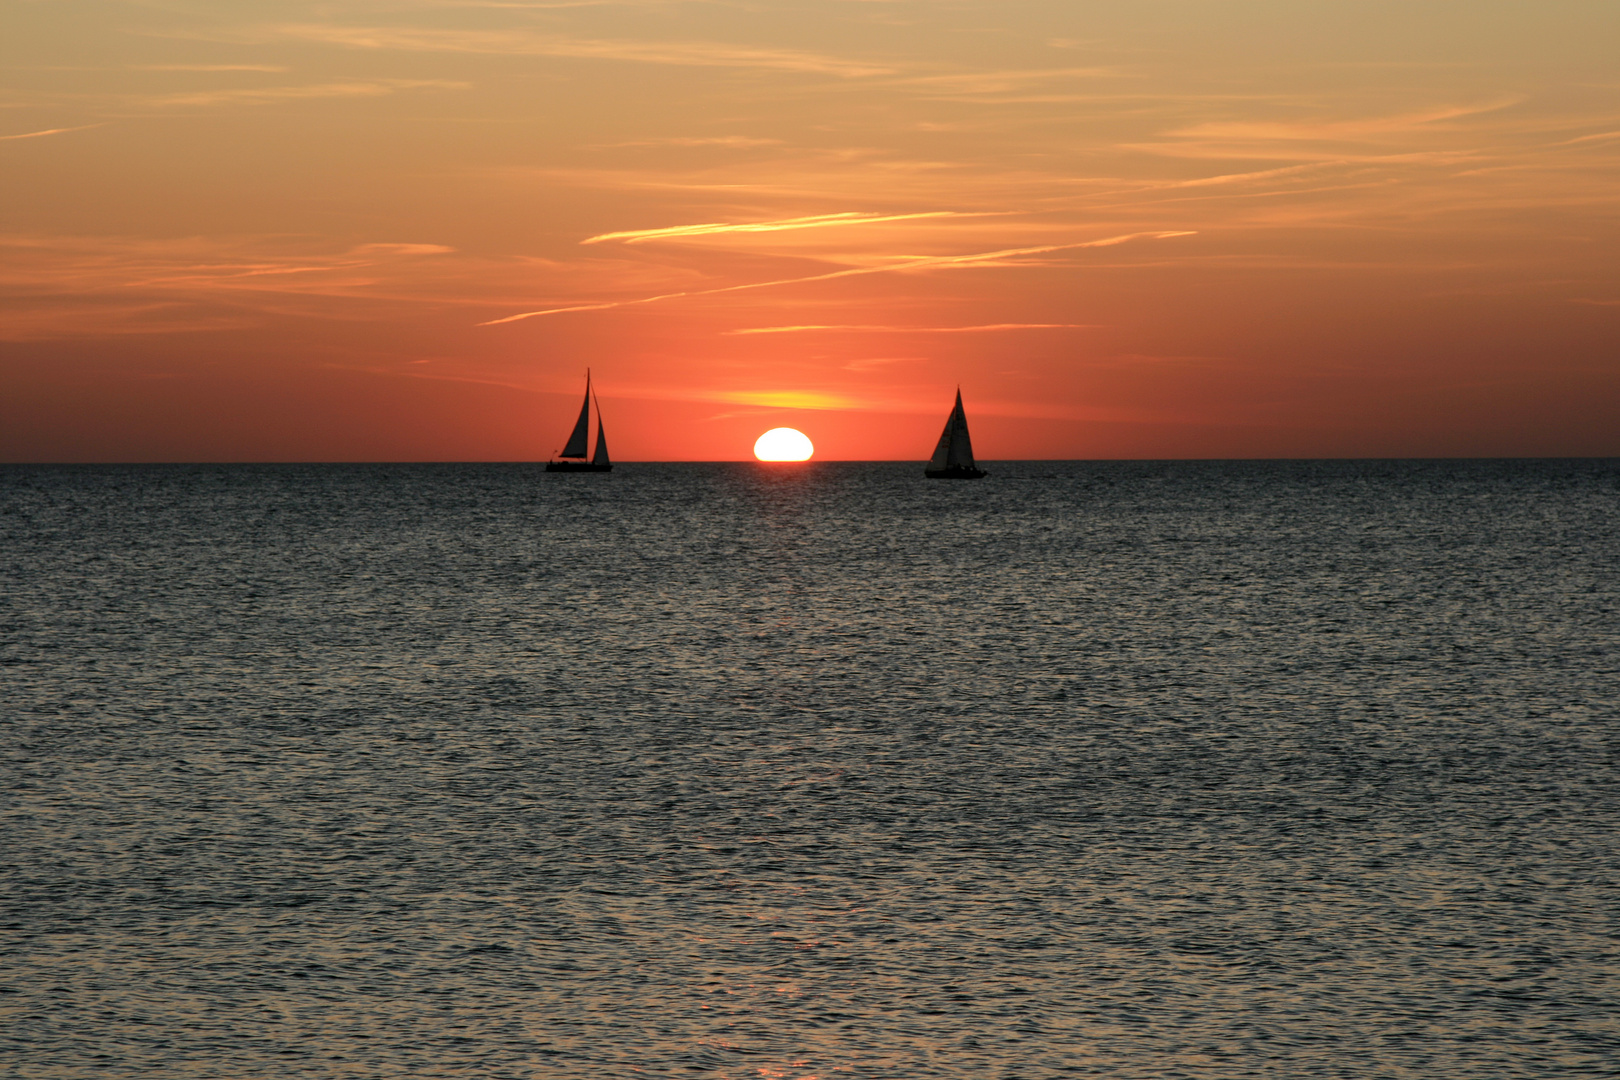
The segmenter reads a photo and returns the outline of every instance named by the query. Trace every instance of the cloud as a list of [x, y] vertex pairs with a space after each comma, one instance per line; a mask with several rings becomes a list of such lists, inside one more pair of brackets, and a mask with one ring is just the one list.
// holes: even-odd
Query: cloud
[[144, 99], [148, 105], [173, 106], [231, 104], [256, 104], [298, 100], [355, 97], [377, 97], [411, 89], [467, 89], [471, 84], [441, 80], [386, 79], [366, 82], [339, 82], [294, 86], [213, 90], [152, 96]]
[[240, 72], [285, 73], [290, 69], [280, 65], [250, 64], [155, 64], [133, 66], [131, 70], [175, 72]]
[[[950, 406], [948, 395], [942, 404], [937, 398], [938, 385], [931, 382], [923, 393], [909, 380], [867, 392], [840, 393], [824, 388], [747, 392], [721, 387], [632, 382], [615, 383], [612, 396], [617, 399], [706, 402], [745, 406], [747, 410], [729, 410], [707, 419], [722, 419], [757, 414], [756, 409], [797, 409], [877, 412], [893, 414], [939, 416]], [[1187, 422], [1191, 417], [1180, 412], [1125, 406], [1072, 405], [1046, 395], [1034, 401], [975, 397], [970, 406], [974, 415], [1095, 422]], [[897, 363], [913, 358], [894, 358]]]
[[795, 50], [740, 46], [711, 42], [653, 42], [576, 38], [517, 29], [484, 31], [416, 27], [402, 28], [340, 26], [325, 24], [289, 24], [266, 28], [257, 35], [318, 42], [352, 48], [383, 50], [544, 56], [684, 66], [750, 68], [821, 74], [845, 78], [860, 78], [893, 74], [891, 68]]
[[411, 243], [368, 243], [339, 252], [295, 250], [285, 237], [194, 237], [167, 239], [0, 235], [0, 293], [8, 301], [0, 312], [0, 338], [9, 340], [182, 332], [251, 326], [268, 312], [352, 318], [356, 301], [457, 302], [445, 296], [439, 273], [419, 267], [424, 257], [437, 257], [453, 250], [439, 245]]
[[6, 141], [36, 138], [96, 128], [105, 124], [99, 123], [69, 127], [48, 129], [20, 134], [0, 136], [0, 141]]
[[614, 382], [611, 396], [616, 399], [629, 399], [663, 401], [683, 401], [748, 406], [744, 411], [729, 411], [711, 419], [743, 415], [756, 415], [763, 410], [786, 409], [837, 410], [871, 408], [871, 403], [857, 398], [823, 390], [786, 389], [754, 391], [742, 391], [722, 386], [681, 384], [651, 381], [626, 380]]
[[1138, 239], [1157, 239], [1194, 235], [1190, 230], [1133, 233], [1092, 241], [1011, 249], [957, 256], [911, 256], [892, 264], [848, 269], [803, 277], [665, 294], [630, 300], [574, 305], [527, 312], [483, 322], [481, 326], [499, 325], [547, 315], [609, 309], [679, 298], [713, 295], [746, 290], [807, 283], [880, 273], [938, 269], [1025, 265], [1014, 261], [1020, 257], [1069, 250], [1108, 247]]
[[1461, 106], [1448, 105], [1397, 113], [1346, 119], [1280, 120], [1230, 120], [1210, 121], [1167, 131], [1160, 141], [1122, 143], [1119, 148], [1179, 157], [1200, 158], [1288, 158], [1319, 163], [1367, 159], [1369, 150], [1388, 160], [1389, 151], [1418, 142], [1425, 148], [1417, 154], [1436, 153], [1431, 148], [1438, 133], [1469, 130], [1453, 122], [1499, 112], [1524, 102], [1522, 96], [1506, 96], [1477, 104]]
[[1421, 130], [1443, 122], [1504, 110], [1523, 101], [1522, 97], [1514, 96], [1472, 106], [1443, 106], [1412, 112], [1348, 120], [1283, 122], [1275, 121], [1221, 121], [1201, 124], [1171, 132], [1172, 136], [1198, 139], [1209, 138], [1249, 140], [1311, 141], [1356, 139]]
[[727, 335], [746, 335], [832, 331], [892, 333], [975, 333], [1038, 329], [1096, 328], [1097, 324], [1004, 323], [966, 326], [915, 326], [840, 324], [815, 324], [749, 328], [726, 331]]
[[687, 147], [716, 146], [738, 148], [750, 148], [785, 145], [783, 140], [771, 138], [759, 138], [737, 135], [729, 136], [697, 137], [670, 137], [629, 141], [607, 144], [605, 148], [648, 147], [657, 146], [680, 146]]
[[854, 360], [843, 365], [843, 369], [858, 372], [879, 369], [890, 365], [903, 363], [926, 362], [928, 358], [924, 357], [874, 357]]
[[716, 391], [709, 394], [709, 399], [730, 403], [778, 408], [822, 410], [840, 410], [858, 406], [859, 402], [850, 398], [831, 394], [799, 391], [770, 391], [764, 392]]
[[1620, 130], [1591, 134], [1570, 139], [1553, 145], [1558, 146], [1568, 146], [1620, 139]]
[[981, 214], [967, 214], [951, 211], [935, 211], [900, 214], [885, 214], [865, 212], [848, 212], [741, 224], [711, 223], [669, 227], [658, 229], [612, 232], [584, 239], [581, 244], [593, 244], [614, 240], [630, 243], [642, 243], [651, 240], [670, 239], [727, 233], [756, 233], [930, 218], [985, 216]]
[[1311, 170], [1319, 169], [1342, 162], [1319, 162], [1241, 173], [1225, 174], [1188, 180], [1143, 184], [1146, 189], [1164, 189], [1187, 188], [1247, 183], [1294, 175]]
[[454, 252], [456, 248], [435, 244], [409, 243], [368, 243], [352, 248], [353, 254], [370, 255], [389, 255], [406, 256], [444, 254]]
[[[1014, 69], [959, 72], [912, 76], [889, 80], [886, 85], [915, 90], [930, 91], [926, 96], [947, 100], [971, 100], [983, 97], [999, 100], [1004, 95], [1029, 93], [1024, 88], [1034, 84], [1083, 80], [1118, 79], [1133, 74], [1118, 68], [1106, 67], [1068, 68], [1053, 69]], [[1065, 96], [1051, 100], [1068, 100]], [[1013, 100], [1028, 100], [1021, 96]]]
[[196, 306], [182, 302], [145, 301], [129, 302], [108, 302], [96, 297], [49, 298], [23, 307], [0, 308], [0, 340], [15, 342], [49, 340], [74, 337], [163, 335], [249, 329], [257, 321], [241, 312], [197, 310]]

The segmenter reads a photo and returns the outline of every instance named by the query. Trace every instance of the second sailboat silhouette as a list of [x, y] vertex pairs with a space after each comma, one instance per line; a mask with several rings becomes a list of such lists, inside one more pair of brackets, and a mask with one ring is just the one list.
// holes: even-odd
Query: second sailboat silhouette
[[597, 400], [597, 434], [595, 452], [587, 459], [590, 410], [594, 397], [591, 386], [590, 372], [588, 368], [584, 401], [577, 421], [567, 443], [562, 451], [546, 465], [546, 472], [607, 472], [612, 470], [600, 410], [600, 404]]
[[973, 455], [970, 437], [959, 387], [953, 409], [948, 418], [937, 446], [924, 474], [928, 478], [977, 479], [987, 475], [985, 471], [977, 467]]

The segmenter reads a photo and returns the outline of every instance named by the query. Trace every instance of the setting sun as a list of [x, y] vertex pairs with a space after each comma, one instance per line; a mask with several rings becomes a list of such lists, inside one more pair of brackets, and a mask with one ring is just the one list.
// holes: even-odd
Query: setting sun
[[805, 461], [813, 455], [814, 448], [809, 438], [795, 428], [779, 427], [766, 432], [759, 437], [754, 446], [754, 454], [760, 461]]

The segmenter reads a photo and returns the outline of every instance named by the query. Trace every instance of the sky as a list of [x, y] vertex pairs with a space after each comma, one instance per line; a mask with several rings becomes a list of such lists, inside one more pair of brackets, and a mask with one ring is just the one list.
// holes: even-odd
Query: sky
[[927, 459], [960, 385], [981, 459], [1620, 456], [1620, 3], [1570, 0], [704, 0], [328, 0], [8, 0], [0, 15], [0, 461], [543, 461], [566, 440], [589, 367], [619, 460], [744, 460], [767, 427], [801, 428], [824, 459]]

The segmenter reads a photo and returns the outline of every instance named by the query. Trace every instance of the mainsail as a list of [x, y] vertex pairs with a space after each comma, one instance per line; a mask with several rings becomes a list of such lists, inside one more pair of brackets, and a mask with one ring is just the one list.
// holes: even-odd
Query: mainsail
[[585, 395], [579, 416], [567, 443], [558, 456], [564, 458], [583, 458], [587, 456], [587, 445], [591, 396], [590, 376], [588, 370]]

